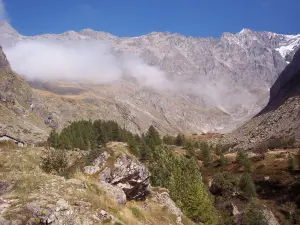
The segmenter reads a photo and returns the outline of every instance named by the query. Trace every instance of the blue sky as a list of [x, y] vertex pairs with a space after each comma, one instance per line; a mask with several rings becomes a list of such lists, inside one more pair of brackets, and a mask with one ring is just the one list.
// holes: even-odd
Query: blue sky
[[86, 28], [91, 28], [95, 30], [105, 31], [120, 36], [136, 36], [148, 33], [154, 31], [164, 31], [181, 33], [185, 35], [207, 37], [218, 37], [224, 32], [238, 32], [243, 28], [248, 28], [260, 31], [270, 31], [278, 33], [293, 34], [300, 33], [299, 13], [300, 5], [300, 0], [126, 0], [17, 0], [3, 0], [7, 12], [7, 16], [12, 26], [22, 34], [27, 35], [32, 35], [44, 33], [60, 33], [69, 30], [80, 30]]

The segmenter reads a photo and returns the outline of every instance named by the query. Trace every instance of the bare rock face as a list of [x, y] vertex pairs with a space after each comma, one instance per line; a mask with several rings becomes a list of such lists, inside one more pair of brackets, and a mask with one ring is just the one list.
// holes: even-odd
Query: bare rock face
[[299, 118], [300, 110], [300, 92], [299, 88], [300, 84], [300, 49], [295, 54], [293, 59], [289, 65], [285, 68], [271, 89], [269, 102], [265, 108], [253, 118], [242, 126], [226, 137], [227, 141], [232, 142], [239, 143], [237, 147], [241, 147], [247, 149], [257, 146], [258, 144], [271, 138], [272, 137], [280, 137], [295, 136], [296, 139], [300, 139], [300, 134], [299, 130], [300, 122]]
[[[94, 160], [93, 165], [95, 166], [88, 166], [84, 168], [84, 172], [89, 175], [94, 174], [99, 174], [98, 176], [100, 184], [108, 193], [108, 195], [114, 196], [116, 192], [119, 193], [117, 198], [115, 198], [118, 203], [123, 204], [124, 202], [124, 195], [127, 200], [144, 200], [149, 193], [150, 184], [149, 180], [150, 176], [148, 169], [132, 156], [122, 153], [115, 159], [109, 153], [105, 151], [98, 158]], [[123, 196], [122, 191], [124, 194]]]
[[10, 64], [6, 57], [6, 56], [3, 51], [2, 48], [2, 46], [0, 46], [0, 68], [9, 69], [10, 69]]
[[103, 181], [100, 181], [99, 183], [99, 187], [103, 190], [105, 191], [106, 195], [116, 202], [121, 205], [125, 205], [127, 201], [126, 195], [122, 189], [122, 188], [119, 187]]
[[168, 192], [167, 190], [165, 191], [161, 191], [163, 192], [157, 191], [158, 192], [154, 191], [151, 194], [153, 195], [152, 200], [160, 205], [165, 206], [169, 209], [169, 211], [175, 215], [176, 215], [177, 219], [177, 224], [182, 224], [182, 218], [183, 214], [180, 209], [179, 209], [175, 203], [170, 197]]

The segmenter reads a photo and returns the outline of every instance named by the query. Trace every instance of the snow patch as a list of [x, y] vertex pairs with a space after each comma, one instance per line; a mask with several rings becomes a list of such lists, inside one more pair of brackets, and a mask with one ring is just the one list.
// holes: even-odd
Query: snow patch
[[286, 56], [287, 55], [294, 50], [295, 50], [296, 47], [300, 45], [300, 34], [296, 35], [285, 35], [280, 47], [275, 49], [277, 51], [281, 54], [281, 56], [285, 58]]

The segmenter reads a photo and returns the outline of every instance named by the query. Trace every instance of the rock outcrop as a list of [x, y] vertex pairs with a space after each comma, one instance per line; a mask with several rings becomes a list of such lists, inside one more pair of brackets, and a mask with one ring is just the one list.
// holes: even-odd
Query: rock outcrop
[[168, 190], [161, 191], [161, 190], [159, 191], [154, 191], [150, 194], [152, 194], [152, 200], [160, 205], [167, 207], [171, 213], [173, 213], [176, 217], [177, 224], [182, 224], [182, 218], [183, 214], [182, 212], [175, 203], [170, 197], [168, 191]]
[[[108, 195], [115, 196], [117, 202], [123, 204], [124, 202], [124, 196], [126, 196], [125, 202], [128, 200], [144, 200], [149, 193], [150, 184], [149, 182], [150, 174], [147, 168], [134, 158], [134, 156], [130, 156], [125, 153], [121, 153], [117, 156], [112, 155], [105, 151], [98, 157], [93, 161], [93, 166], [85, 166], [84, 171], [87, 175], [98, 174], [99, 183], [108, 193]], [[123, 193], [126, 195], [121, 194]]]

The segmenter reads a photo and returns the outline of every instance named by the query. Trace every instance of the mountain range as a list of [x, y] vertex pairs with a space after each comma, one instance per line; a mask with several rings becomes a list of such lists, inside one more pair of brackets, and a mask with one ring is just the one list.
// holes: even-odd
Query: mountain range
[[[269, 97], [269, 90], [285, 67], [289, 64], [300, 45], [300, 35], [286, 35], [269, 32], [260, 32], [244, 29], [236, 34], [224, 33], [219, 39], [209, 38], [191, 37], [165, 32], [153, 32], [149, 34], [137, 37], [119, 37], [103, 32], [86, 29], [78, 32], [70, 31], [60, 34], [45, 34], [34, 36], [22, 36], [6, 22], [0, 22], [0, 42], [11, 64], [13, 70], [20, 74], [31, 85], [33, 93], [43, 100], [34, 103], [37, 110], [42, 109], [38, 114], [41, 122], [50, 114], [58, 128], [62, 128], [69, 120], [102, 118], [115, 120], [133, 132], [142, 133], [152, 124], [164, 133], [176, 133], [180, 132], [191, 133], [214, 131], [220, 132], [229, 131], [240, 125], [257, 113], [267, 104]], [[83, 57], [78, 57], [73, 61], [63, 61], [69, 54], [71, 48], [71, 55], [88, 55], [89, 62], [85, 62]], [[87, 69], [82, 70], [81, 65], [88, 65]], [[95, 51], [95, 55], [91, 55], [86, 51]], [[69, 71], [61, 68], [75, 67]], [[48, 54], [49, 49], [54, 51]], [[61, 54], [62, 58], [57, 57]]]

